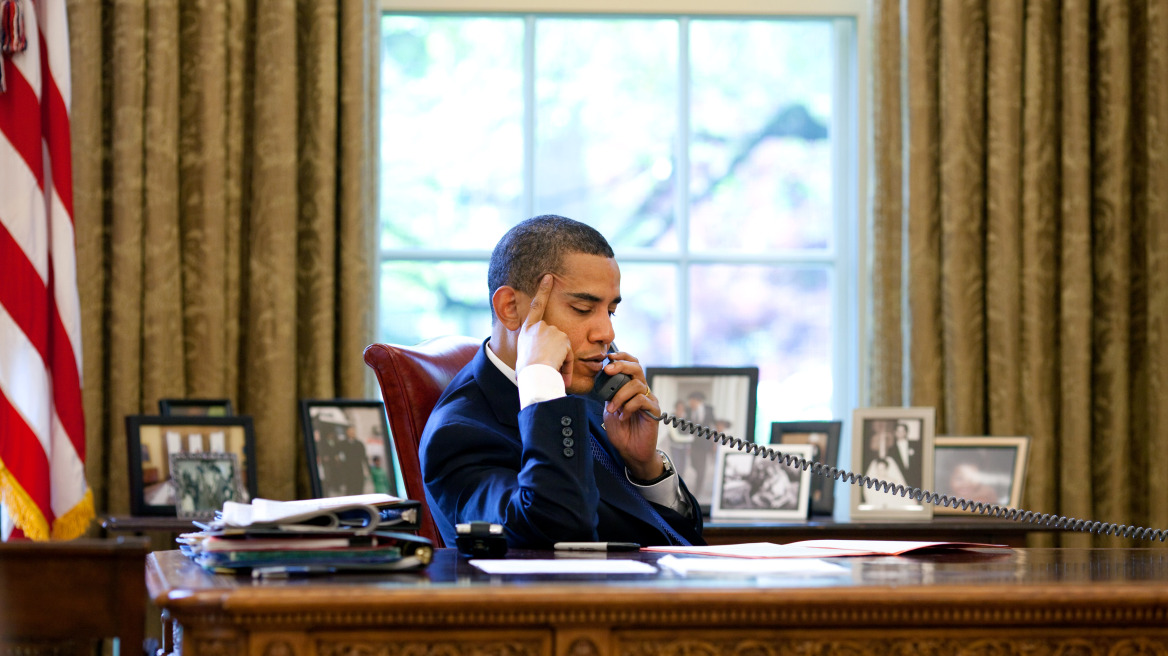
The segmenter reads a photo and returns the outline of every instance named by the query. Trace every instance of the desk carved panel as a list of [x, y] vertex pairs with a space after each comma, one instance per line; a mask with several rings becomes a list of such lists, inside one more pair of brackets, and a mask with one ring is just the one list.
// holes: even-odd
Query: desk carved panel
[[549, 656], [551, 649], [551, 637], [549, 632], [532, 631], [466, 632], [446, 632], [429, 633], [413, 632], [399, 632], [380, 634], [366, 634], [351, 636], [342, 635], [316, 638], [313, 656]]
[[1032, 635], [1007, 636], [999, 634], [996, 638], [958, 637], [916, 638], [904, 635], [874, 635], [844, 639], [825, 635], [820, 638], [783, 636], [777, 634], [770, 636], [704, 638], [638, 638], [617, 640], [615, 656], [905, 656], [909, 654], [916, 656], [1168, 656], [1168, 638], [1150, 639], [1118, 636], [1104, 637], [1048, 636], [1037, 638]]

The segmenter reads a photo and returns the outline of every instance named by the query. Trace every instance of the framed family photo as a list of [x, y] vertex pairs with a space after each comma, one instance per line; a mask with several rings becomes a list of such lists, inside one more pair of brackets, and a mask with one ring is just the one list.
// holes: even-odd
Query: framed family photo
[[132, 516], [177, 516], [177, 491], [171, 466], [172, 456], [186, 454], [232, 455], [236, 464], [234, 478], [245, 502], [256, 496], [255, 441], [251, 416], [234, 416], [224, 417], [128, 415], [126, 421], [127, 441], [131, 491], [130, 498]]
[[[1018, 508], [1021, 503], [1028, 457], [1029, 437], [1021, 436], [998, 437], [988, 436], [937, 436], [935, 442], [935, 490], [940, 494], [1005, 507]], [[936, 506], [936, 514], [969, 514], [969, 510]]]
[[[832, 467], [839, 467], [838, 456], [842, 421], [802, 421], [800, 422], [773, 422], [771, 426], [770, 445], [784, 445], [780, 450], [785, 452], [788, 445], [805, 444], [813, 447], [809, 460], [813, 460]], [[833, 515], [834, 497], [835, 480], [829, 477], [812, 474], [810, 485], [810, 515]]]
[[[717, 453], [716, 488], [710, 516], [715, 519], [728, 518], [766, 520], [807, 520], [809, 513], [809, 499], [811, 472], [786, 466], [781, 459], [773, 460], [728, 447], [721, 447]], [[784, 447], [783, 452], [810, 459], [815, 447], [808, 444], [792, 444]]]
[[[931, 490], [933, 486], [935, 409], [922, 407], [914, 408], [887, 407], [858, 409], [853, 412], [852, 449], [853, 453], [852, 472], [890, 483]], [[927, 520], [933, 517], [933, 505], [874, 487], [852, 485], [849, 508], [851, 521], [890, 519]]]
[[302, 426], [313, 496], [318, 498], [373, 493], [385, 493], [403, 497], [399, 485], [400, 478], [383, 402], [374, 400], [322, 399], [301, 401]]
[[209, 518], [228, 501], [243, 502], [246, 496], [241, 483], [242, 478], [237, 453], [170, 453], [171, 480], [175, 488], [176, 504], [176, 515], [180, 518]]
[[233, 415], [231, 399], [159, 399], [159, 413], [164, 416], [201, 416], [220, 417]]
[[[749, 442], [754, 442], [754, 422], [759, 371], [757, 367], [650, 367], [645, 370], [648, 383], [664, 412]], [[658, 448], [667, 453], [690, 491], [696, 498], [704, 513], [709, 514], [712, 508], [716, 483], [717, 459], [717, 445], [712, 441], [666, 424], [658, 441]]]

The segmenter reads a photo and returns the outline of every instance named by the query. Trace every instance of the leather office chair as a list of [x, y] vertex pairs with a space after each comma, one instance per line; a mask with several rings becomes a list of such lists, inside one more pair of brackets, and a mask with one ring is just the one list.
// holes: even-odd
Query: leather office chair
[[384, 344], [372, 344], [364, 350], [364, 361], [375, 371], [382, 392], [394, 446], [408, 497], [422, 503], [419, 534], [432, 540], [436, 548], [445, 546], [426, 503], [418, 453], [419, 443], [426, 423], [438, 399], [451, 380], [474, 356], [481, 345], [481, 341], [467, 337], [450, 336], [431, 339], [412, 347]]

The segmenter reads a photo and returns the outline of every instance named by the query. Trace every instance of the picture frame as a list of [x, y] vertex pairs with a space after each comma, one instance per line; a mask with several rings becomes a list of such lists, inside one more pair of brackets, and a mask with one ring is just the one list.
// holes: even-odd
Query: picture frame
[[303, 399], [301, 403], [302, 430], [309, 469], [309, 477], [313, 495], [320, 498], [379, 492], [404, 497], [404, 487], [391, 437], [383, 401], [350, 399]]
[[[663, 411], [749, 442], [755, 442], [754, 427], [759, 371], [758, 367], [648, 367], [646, 371], [646, 379], [655, 396], [659, 399]], [[718, 447], [713, 441], [667, 425], [658, 440], [658, 448], [668, 454], [676, 470], [698, 502], [704, 514], [710, 514], [714, 497]]]
[[[788, 520], [805, 521], [809, 516], [809, 504], [812, 472], [785, 465], [781, 459], [773, 460], [728, 447], [720, 447], [717, 454], [716, 489], [711, 508], [711, 518], [716, 519]], [[816, 447], [810, 444], [791, 444], [784, 447], [784, 453], [810, 459]]]
[[[932, 490], [934, 479], [934, 453], [935, 409], [930, 407], [884, 407], [853, 410], [852, 443], [852, 467], [854, 473], [926, 490]], [[878, 520], [931, 520], [933, 515], [933, 505], [913, 498], [859, 485], [852, 485], [849, 507], [851, 521]]]
[[191, 416], [128, 415], [125, 419], [129, 469], [131, 514], [135, 516], [177, 516], [176, 501], [176, 489], [171, 478], [170, 455], [180, 453], [219, 453], [234, 454], [237, 459], [238, 480], [246, 501], [256, 497], [255, 437], [252, 417], [243, 415], [223, 417]]
[[[1013, 508], [1019, 508], [1024, 487], [1030, 441], [1029, 436], [937, 436], [935, 440], [935, 491], [939, 494]], [[936, 505], [934, 513], [946, 515], [968, 515], [971, 511]]]
[[[839, 467], [839, 447], [842, 422], [837, 420], [830, 421], [801, 421], [773, 422], [771, 426], [770, 444], [785, 447], [796, 444], [808, 444], [813, 446], [812, 455], [808, 459], [833, 467]], [[835, 482], [832, 478], [813, 474], [810, 483], [810, 515], [833, 515]]]
[[177, 518], [213, 518], [216, 511], [222, 509], [226, 501], [244, 502], [245, 494], [241, 481], [238, 453], [215, 453], [201, 452], [197, 453], [176, 452], [169, 455], [171, 480], [175, 488], [175, 504]]
[[165, 416], [233, 416], [231, 399], [180, 399], [170, 398], [159, 400], [159, 414]]

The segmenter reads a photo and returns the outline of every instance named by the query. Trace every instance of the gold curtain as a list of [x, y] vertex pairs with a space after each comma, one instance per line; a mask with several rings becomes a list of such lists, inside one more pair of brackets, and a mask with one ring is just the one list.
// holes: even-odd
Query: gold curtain
[[[939, 435], [1028, 435], [1033, 438], [1023, 508], [1079, 518], [1168, 529], [1168, 241], [1168, 4], [1149, 0], [877, 0], [874, 5], [875, 191], [872, 248], [871, 404], [936, 406]], [[1125, 541], [1066, 532], [1036, 539], [1034, 544], [1119, 545]]]
[[292, 499], [309, 494], [297, 405], [300, 398], [364, 397], [367, 388], [362, 349], [372, 341], [374, 319], [376, 100], [379, 14], [374, 0], [335, 3], [312, 0], [70, 0], [75, 211], [84, 350], [84, 399], [87, 423], [87, 475], [100, 512], [126, 513], [129, 491], [124, 419], [127, 414], [156, 414], [160, 398], [230, 398], [238, 413], [254, 416], [258, 493], [267, 498]]

